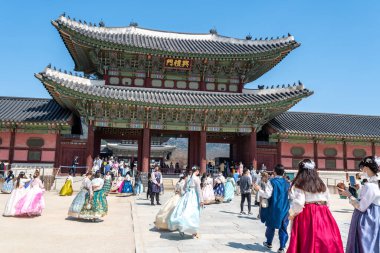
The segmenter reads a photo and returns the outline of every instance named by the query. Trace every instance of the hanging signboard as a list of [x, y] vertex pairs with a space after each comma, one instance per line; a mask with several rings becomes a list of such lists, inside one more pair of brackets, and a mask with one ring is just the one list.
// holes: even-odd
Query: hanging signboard
[[185, 59], [169, 58], [165, 58], [164, 67], [167, 68], [173, 69], [186, 70], [190, 70], [191, 68], [191, 60], [189, 59]]

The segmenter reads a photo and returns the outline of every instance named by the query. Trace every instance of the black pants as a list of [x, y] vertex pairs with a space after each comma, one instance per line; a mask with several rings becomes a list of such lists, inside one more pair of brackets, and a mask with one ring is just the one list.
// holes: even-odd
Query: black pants
[[248, 210], [249, 214], [251, 211], [251, 193], [241, 193], [241, 212], [243, 212], [245, 199], [247, 199], [248, 203]]
[[73, 176], [74, 178], [75, 176], [76, 170], [76, 166], [72, 166], [70, 169], [70, 170], [69, 174], [70, 172]]
[[159, 194], [161, 193], [157, 193], [151, 192], [150, 196], [151, 198], [151, 204], [154, 204], [154, 198], [156, 198], [156, 203], [159, 204]]

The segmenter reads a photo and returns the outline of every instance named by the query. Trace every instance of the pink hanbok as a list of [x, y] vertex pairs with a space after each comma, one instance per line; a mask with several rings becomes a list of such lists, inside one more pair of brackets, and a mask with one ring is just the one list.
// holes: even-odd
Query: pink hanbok
[[31, 184], [30, 189], [25, 196], [21, 199], [19, 201], [16, 205], [16, 216], [39, 216], [43, 213], [42, 212], [45, 207], [45, 202], [43, 194], [44, 194], [44, 187], [42, 182], [38, 177], [33, 180]]

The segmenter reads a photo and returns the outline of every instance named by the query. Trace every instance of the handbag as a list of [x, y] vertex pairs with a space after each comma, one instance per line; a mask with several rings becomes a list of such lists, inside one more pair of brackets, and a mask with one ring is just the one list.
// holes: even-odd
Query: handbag
[[267, 208], [269, 204], [268, 201], [268, 199], [262, 198], [260, 204], [261, 208]]

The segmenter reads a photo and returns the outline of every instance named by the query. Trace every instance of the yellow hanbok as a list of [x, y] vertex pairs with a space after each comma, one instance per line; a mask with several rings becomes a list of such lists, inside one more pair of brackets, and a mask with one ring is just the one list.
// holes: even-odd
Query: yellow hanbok
[[62, 196], [71, 196], [73, 192], [72, 182], [72, 178], [70, 175], [66, 180], [65, 184], [63, 186], [60, 191], [59, 195]]

